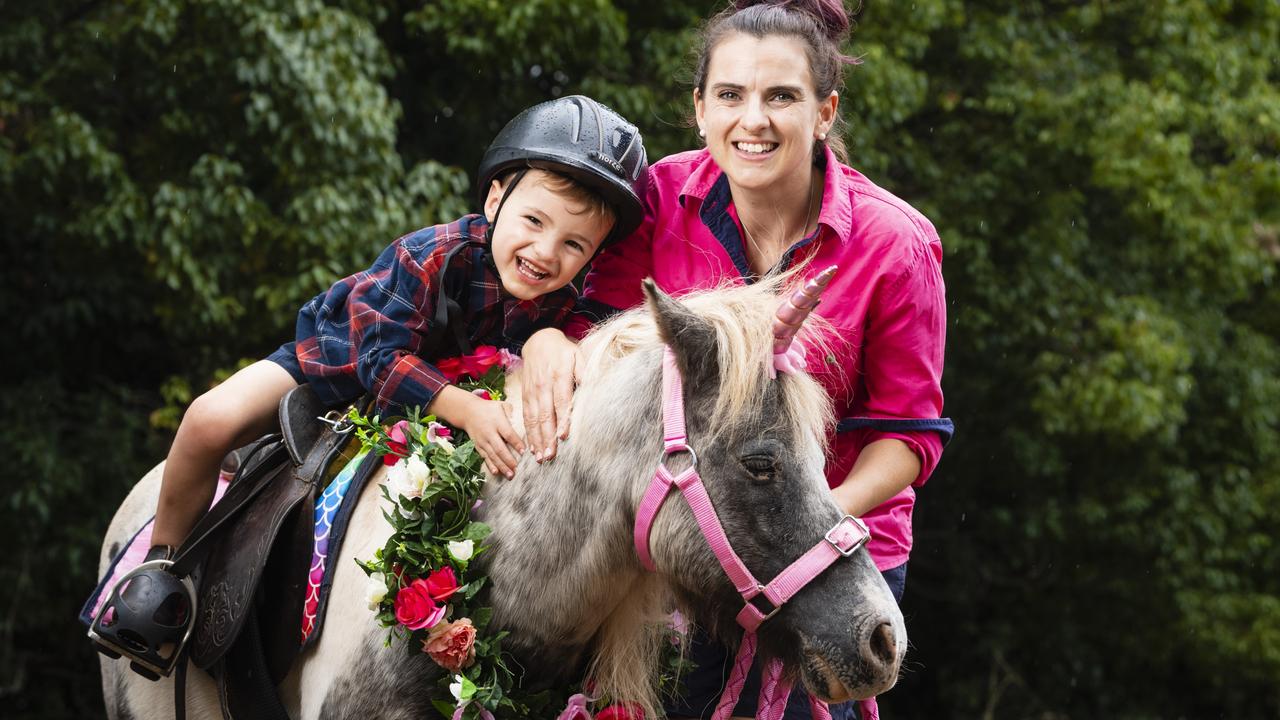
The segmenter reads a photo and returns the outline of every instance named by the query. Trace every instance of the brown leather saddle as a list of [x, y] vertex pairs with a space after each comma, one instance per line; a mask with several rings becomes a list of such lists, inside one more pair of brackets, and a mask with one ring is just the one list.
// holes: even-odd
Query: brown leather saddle
[[351, 434], [305, 383], [287, 394], [279, 406], [280, 433], [268, 435], [237, 451], [242, 458], [240, 468], [221, 500], [198, 523], [175, 557], [174, 574], [193, 574], [199, 588], [194, 630], [188, 652], [192, 662], [216, 678], [226, 719], [288, 718], [276, 692], [301, 647], [301, 621], [314, 540], [314, 507], [317, 496], [357, 448], [350, 447]]

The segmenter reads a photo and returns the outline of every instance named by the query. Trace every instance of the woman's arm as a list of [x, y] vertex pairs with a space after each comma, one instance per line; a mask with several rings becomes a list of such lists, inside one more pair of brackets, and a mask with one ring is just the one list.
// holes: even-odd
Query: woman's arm
[[522, 405], [526, 440], [538, 462], [554, 458], [557, 440], [568, 437], [573, 390], [579, 378], [580, 359], [577, 345], [558, 329], [548, 328], [537, 332], [527, 341], [522, 350]]
[[860, 517], [899, 493], [918, 477], [922, 468], [920, 457], [901, 440], [889, 438], [875, 441], [866, 446], [859, 455], [853, 467], [841, 484], [832, 490], [837, 502], [845, 514]]

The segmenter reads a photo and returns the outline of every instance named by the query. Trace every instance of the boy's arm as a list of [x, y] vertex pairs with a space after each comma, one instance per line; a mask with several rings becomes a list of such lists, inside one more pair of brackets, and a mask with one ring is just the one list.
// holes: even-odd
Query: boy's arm
[[353, 354], [351, 361], [360, 383], [375, 396], [375, 404], [380, 413], [392, 407], [427, 407], [450, 382], [441, 371], [423, 358], [435, 313], [437, 283], [444, 254], [437, 246], [420, 261], [405, 243], [408, 237], [392, 245], [369, 271], [360, 275], [347, 298], [347, 321]]

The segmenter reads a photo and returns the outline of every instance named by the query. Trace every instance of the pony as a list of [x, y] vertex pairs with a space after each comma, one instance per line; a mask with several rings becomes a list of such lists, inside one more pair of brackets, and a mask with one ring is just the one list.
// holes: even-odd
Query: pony
[[[734, 618], [743, 605], [684, 500], [669, 497], [654, 517], [648, 543], [655, 573], [643, 569], [632, 537], [638, 506], [663, 457], [662, 370], [664, 347], [669, 347], [682, 376], [687, 432], [703, 482], [734, 551], [757, 578], [772, 578], [807, 551], [842, 517], [823, 478], [824, 433], [833, 421], [830, 400], [815, 380], [803, 373], [772, 374], [772, 321], [779, 302], [779, 281], [700, 292], [673, 299], [646, 282], [646, 304], [599, 326], [581, 345], [585, 368], [570, 417], [575, 431], [552, 462], [538, 464], [526, 452], [512, 480], [488, 479], [483, 518], [493, 529], [485, 556], [494, 629], [511, 632], [504, 644], [528, 689], [571, 685], [590, 678], [597, 692], [637, 704], [652, 718], [660, 705], [655, 686], [658, 656], [672, 609], [733, 645], [741, 633]], [[441, 669], [423, 653], [385, 648], [386, 630], [378, 626], [362, 595], [368, 580], [352, 558], [369, 558], [388, 538], [379, 487], [386, 479], [382, 468], [361, 491], [336, 568], [325, 628], [319, 640], [298, 657], [279, 691], [292, 719], [434, 717], [431, 701]], [[761, 657], [780, 659], [786, 675], [823, 700], [834, 702], [877, 695], [894, 685], [907, 645], [903, 617], [864, 547], [828, 567], [760, 627], [757, 639]], [[113, 719], [173, 717], [173, 679], [150, 682], [130, 672], [126, 661], [101, 658], [107, 715]], [[106, 534], [100, 559], [104, 573], [113, 553], [154, 511], [162, 467], [155, 468], [138, 483], [119, 509]], [[187, 677], [187, 712], [193, 717], [220, 717], [216, 688], [207, 674], [193, 671]], [[520, 398], [518, 369], [507, 378], [510, 398]], [[673, 466], [692, 461], [681, 455], [666, 459]]]

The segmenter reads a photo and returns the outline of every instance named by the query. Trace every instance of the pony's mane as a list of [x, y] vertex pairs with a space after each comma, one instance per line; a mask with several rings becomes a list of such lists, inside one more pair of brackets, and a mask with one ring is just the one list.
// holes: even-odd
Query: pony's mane
[[[733, 418], [758, 411], [768, 383], [774, 382], [767, 373], [772, 362], [772, 319], [782, 299], [782, 293], [799, 274], [793, 272], [748, 285], [723, 284], [714, 288], [681, 295], [678, 300], [710, 326], [715, 334], [719, 381], [711, 421], [713, 436], [730, 427]], [[618, 315], [595, 329], [581, 344], [586, 360], [583, 376], [590, 377], [606, 372], [621, 359], [641, 349], [660, 346], [662, 342], [656, 322], [646, 307], [642, 306]], [[787, 417], [823, 439], [835, 422], [830, 399], [818, 384], [806, 375], [779, 375]], [[825, 357], [830, 347], [830, 324], [815, 314], [807, 320], [795, 340], [804, 344], [811, 361]]]

